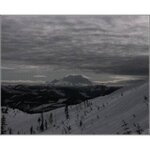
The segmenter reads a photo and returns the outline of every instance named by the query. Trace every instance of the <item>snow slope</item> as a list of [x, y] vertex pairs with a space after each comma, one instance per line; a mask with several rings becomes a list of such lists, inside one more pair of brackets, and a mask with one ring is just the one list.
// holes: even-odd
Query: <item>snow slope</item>
[[[141, 85], [120, 89], [109, 95], [89, 100], [80, 104], [68, 107], [68, 118], [65, 112], [65, 108], [60, 108], [44, 113], [44, 117], [45, 123], [44, 121], [45, 128], [42, 133], [39, 128], [41, 124], [37, 121], [41, 116], [41, 114], [27, 114], [18, 110], [9, 109], [7, 114], [4, 114], [6, 118], [7, 125], [6, 129], [11, 128], [13, 134], [17, 134], [18, 132], [22, 134], [30, 134], [31, 126], [33, 129], [35, 134], [148, 134], [149, 123], [149, 118], [148, 113], [149, 115], [148, 102], [148, 83], [146, 83]], [[8, 129], [7, 133], [10, 131]], [[52, 119], [49, 117], [52, 116]]]

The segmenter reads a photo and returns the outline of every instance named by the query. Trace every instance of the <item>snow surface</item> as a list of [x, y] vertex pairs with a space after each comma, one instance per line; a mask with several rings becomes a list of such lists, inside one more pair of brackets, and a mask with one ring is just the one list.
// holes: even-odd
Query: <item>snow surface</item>
[[[69, 119], [67, 119], [65, 112], [65, 108], [63, 107], [44, 113], [44, 119], [48, 125], [42, 133], [39, 128], [40, 126], [38, 120], [41, 116], [41, 114], [28, 114], [16, 109], [9, 108], [7, 114], [4, 114], [6, 118], [7, 128], [12, 130], [12, 134], [30, 134], [31, 126], [33, 129], [35, 134], [128, 134], [126, 133], [134, 134], [138, 134], [138, 129], [140, 128], [142, 134], [148, 134], [149, 122], [149, 118], [148, 113], [149, 115], [148, 102], [148, 83], [140, 85], [126, 88], [123, 88], [112, 93], [112, 94], [101, 97], [98, 97], [79, 104], [73, 106], [69, 106], [68, 109]], [[53, 117], [52, 123], [49, 118], [50, 118], [51, 113]], [[9, 130], [8, 129], [7, 134], [9, 134]], [[65, 100], [64, 98], [59, 101]]]

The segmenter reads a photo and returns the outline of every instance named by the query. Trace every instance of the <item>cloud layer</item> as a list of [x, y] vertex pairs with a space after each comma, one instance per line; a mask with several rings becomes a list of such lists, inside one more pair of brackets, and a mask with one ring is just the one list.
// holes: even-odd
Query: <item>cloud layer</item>
[[[147, 78], [148, 74], [148, 16], [2, 16], [2, 79], [5, 80], [37, 80], [38, 77], [48, 77], [44, 80], [51, 80], [56, 77], [57, 78], [69, 73], [81, 73], [101, 81], [110, 79], [113, 80], [112, 76], [133, 76], [143, 78]], [[10, 72], [12, 76], [8, 75]]]

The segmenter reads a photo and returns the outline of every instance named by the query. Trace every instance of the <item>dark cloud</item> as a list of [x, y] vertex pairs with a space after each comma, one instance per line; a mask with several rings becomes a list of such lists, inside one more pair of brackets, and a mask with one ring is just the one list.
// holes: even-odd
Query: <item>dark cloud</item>
[[[48, 80], [59, 75], [53, 71], [56, 70], [63, 70], [62, 74], [69, 73], [73, 70], [78, 70], [79, 73], [93, 76], [100, 80], [104, 80], [100, 77], [100, 74], [107, 74], [106, 79], [113, 75], [143, 76], [144, 79], [148, 74], [148, 16], [3, 16], [2, 19], [2, 70], [2, 74], [5, 79], [4, 75], [8, 77], [7, 80], [12, 79], [17, 75], [19, 79], [22, 75], [19, 74], [25, 72], [30, 72], [30, 78], [28, 75], [28, 80], [32, 80], [36, 74], [40, 76], [48, 76], [47, 73], [54, 73]], [[13, 73], [12, 77], [6, 75], [8, 71]], [[42, 69], [43, 74], [40, 74]], [[26, 66], [25, 68], [19, 66]], [[7, 69], [9, 68], [15, 68], [13, 69]]]

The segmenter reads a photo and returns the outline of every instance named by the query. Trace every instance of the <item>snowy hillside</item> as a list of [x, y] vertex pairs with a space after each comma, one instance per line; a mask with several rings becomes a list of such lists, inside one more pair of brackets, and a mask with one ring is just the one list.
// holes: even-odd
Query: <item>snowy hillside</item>
[[[148, 99], [148, 83], [146, 83], [141, 85], [125, 88], [118, 90], [111, 94], [86, 101], [80, 104], [75, 105], [66, 107], [59, 108], [42, 114], [28, 114], [18, 110], [13, 110], [9, 108], [7, 113], [3, 114], [5, 121], [6, 127], [5, 125], [6, 134], [148, 134], [149, 120], [148, 113], [149, 115], [148, 104], [149, 100]], [[41, 123], [42, 125], [43, 128], [41, 128]]]

